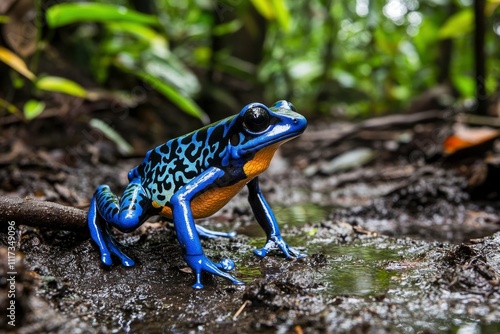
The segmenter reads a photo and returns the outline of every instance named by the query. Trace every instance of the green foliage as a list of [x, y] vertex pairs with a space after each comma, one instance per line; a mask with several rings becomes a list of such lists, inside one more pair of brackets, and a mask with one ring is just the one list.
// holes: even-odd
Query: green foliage
[[32, 100], [29, 100], [24, 104], [23, 111], [25, 118], [29, 121], [35, 118], [41, 114], [45, 108], [45, 103], [41, 101], [30, 99]]
[[94, 118], [90, 120], [89, 125], [93, 128], [102, 132], [105, 136], [116, 144], [118, 149], [122, 154], [126, 155], [132, 153], [133, 149], [131, 145], [118, 133], [111, 127], [107, 124], [101, 120]]
[[250, 0], [260, 14], [268, 20], [271, 21], [276, 21], [282, 30], [289, 31], [290, 26], [291, 22], [290, 15], [287, 7], [284, 0]]
[[38, 78], [35, 82], [35, 87], [41, 90], [48, 91], [64, 93], [70, 95], [85, 98], [87, 94], [86, 90], [78, 84], [70, 80], [64, 78], [52, 76], [46, 76]]
[[443, 39], [450, 38], [454, 38], [462, 36], [467, 34], [473, 31], [474, 25], [474, 14], [472, 8], [465, 8], [450, 17], [440, 29], [438, 33], [439, 38]]
[[[38, 77], [32, 72], [28, 68], [25, 62], [15, 54], [9, 50], [0, 46], [0, 61], [6, 64], [18, 73], [30, 80], [36, 88], [42, 91], [46, 91], [59, 92], [79, 97], [86, 97], [87, 93], [85, 89], [76, 83], [68, 79], [51, 76], [46, 76]], [[23, 105], [23, 115], [25, 120], [30, 121], [40, 115], [45, 110], [45, 102], [31, 99]], [[20, 110], [13, 105], [2, 99], [1, 100], [0, 106], [6, 108], [10, 113], [21, 114]], [[13, 85], [18, 88], [22, 88], [23, 85], [21, 80], [13, 80]]]
[[[248, 101], [240, 101], [231, 92], [235, 81], [256, 94], [255, 99], [270, 102], [284, 98], [291, 99], [301, 112], [318, 113], [342, 112], [353, 116], [400, 110], [408, 106], [412, 99], [436, 85], [451, 84], [464, 100], [475, 95], [473, 44], [472, 35], [474, 20], [471, 2], [448, 0], [384, 0], [380, 1], [366, 0], [346, 1], [324, 0], [297, 1], [287, 0], [216, 1], [208, 0], [179, 1], [169, 0], [152, 0], [143, 2], [154, 6], [148, 15], [131, 8], [139, 2], [128, 0], [102, 0], [98, 1], [60, 3], [46, 9], [45, 16], [48, 26], [48, 35], [37, 41], [37, 50], [31, 63], [0, 45], [0, 61], [6, 63], [18, 74], [12, 76], [14, 88], [22, 90], [26, 81], [36, 93], [58, 92], [88, 99], [100, 98], [92, 90], [67, 79], [36, 72], [36, 59], [49, 43], [61, 43], [74, 53], [69, 62], [79, 66], [103, 88], [108, 88], [116, 78], [136, 78], [163, 96], [183, 112], [207, 122], [208, 118], [195, 101], [197, 97], [208, 95], [233, 109]], [[485, 16], [487, 24], [486, 44], [488, 76], [483, 80], [490, 93], [500, 84], [500, 56], [498, 46], [498, 25], [492, 29], [493, 18], [498, 19], [499, 0], [488, 0]], [[51, 39], [54, 33], [69, 28], [72, 35], [63, 40]], [[2, 98], [0, 106], [11, 111], [22, 109]], [[9, 16], [0, 16], [0, 25], [9, 22]], [[130, 88], [123, 81], [122, 92]], [[38, 94], [35, 100], [44, 100]], [[32, 105], [30, 110], [40, 111]]]
[[153, 16], [143, 14], [125, 7], [108, 4], [98, 3], [81, 3], [64, 3], [52, 6], [46, 11], [46, 18], [48, 25], [52, 28], [58, 28], [69, 24], [76, 23], [98, 22], [105, 23], [120, 21], [131, 23], [135, 23], [139, 25], [157, 25], [157, 19]]
[[207, 123], [208, 119], [206, 115], [191, 97], [199, 92], [200, 87], [197, 77], [180, 61], [169, 51], [166, 34], [153, 29], [159, 25], [156, 16], [146, 15], [124, 7], [110, 4], [94, 3], [65, 3], [50, 7], [47, 11], [47, 21], [50, 27], [54, 28], [77, 22], [100, 22], [103, 26], [105, 33], [95, 46], [91, 44], [93, 71], [97, 80], [103, 83], [107, 79], [110, 68], [115, 67], [125, 72], [136, 76], [152, 86], [157, 91], [179, 107], [179, 109]]

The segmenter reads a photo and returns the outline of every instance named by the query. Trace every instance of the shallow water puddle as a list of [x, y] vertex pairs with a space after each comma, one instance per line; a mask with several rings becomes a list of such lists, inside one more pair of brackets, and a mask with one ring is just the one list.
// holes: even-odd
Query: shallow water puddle
[[381, 249], [371, 246], [362, 245], [357, 244], [339, 245], [332, 245], [328, 247], [322, 247], [324, 255], [328, 255], [328, 263], [326, 271], [320, 281], [325, 285], [327, 292], [333, 295], [356, 295], [363, 296], [380, 294], [386, 292], [391, 286], [392, 279], [398, 271], [385, 269], [388, 261], [400, 259], [400, 255], [395, 251], [387, 249]]
[[[331, 210], [309, 203], [305, 203], [300, 205], [272, 207], [281, 226], [286, 240], [292, 247], [296, 247], [309, 255], [321, 253], [327, 257], [327, 264], [318, 269], [318, 280], [322, 285], [321, 293], [332, 295], [346, 295], [369, 296], [383, 293], [389, 289], [394, 276], [397, 275], [398, 271], [386, 269], [389, 261], [395, 261], [401, 259], [401, 250], [391, 244], [384, 248], [383, 244], [377, 243], [373, 245], [359, 242], [342, 244], [334, 243], [330, 240], [316, 238], [313, 230], [302, 235], [287, 235], [287, 230], [293, 227], [299, 227], [309, 223], [318, 222], [325, 219]], [[264, 234], [259, 224], [253, 224], [237, 230], [240, 234], [250, 237], [249, 243], [254, 247], [261, 247], [265, 242]], [[257, 266], [251, 266], [239, 265], [238, 270], [239, 278], [248, 283], [254, 279], [262, 276], [261, 268]]]
[[[305, 203], [289, 206], [281, 206], [273, 205], [273, 211], [280, 226], [283, 231], [290, 227], [297, 226], [302, 226], [307, 223], [315, 223], [325, 219], [331, 211], [327, 208], [322, 207], [311, 203]], [[260, 226], [257, 223], [249, 225], [236, 229], [236, 233], [252, 237], [260, 237], [265, 235]]]

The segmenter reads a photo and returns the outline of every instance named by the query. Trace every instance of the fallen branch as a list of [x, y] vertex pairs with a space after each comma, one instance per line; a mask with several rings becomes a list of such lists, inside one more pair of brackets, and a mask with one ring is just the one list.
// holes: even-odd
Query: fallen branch
[[443, 110], [430, 110], [412, 114], [394, 115], [390, 115], [368, 119], [359, 123], [347, 126], [343, 130], [335, 131], [328, 129], [312, 132], [306, 132], [300, 136], [302, 141], [320, 141], [327, 142], [330, 144], [343, 140], [357, 133], [362, 130], [373, 129], [377, 129], [394, 126], [411, 126], [423, 122], [427, 122], [435, 120], [441, 120], [446, 118], [447, 112]]
[[70, 206], [66, 206], [51, 202], [35, 200], [28, 198], [23, 198], [7, 196], [0, 196], [0, 226], [7, 226], [9, 221], [15, 221], [16, 225], [26, 225], [36, 227], [41, 227], [58, 230], [86, 231], [87, 222], [86, 220], [87, 212]]

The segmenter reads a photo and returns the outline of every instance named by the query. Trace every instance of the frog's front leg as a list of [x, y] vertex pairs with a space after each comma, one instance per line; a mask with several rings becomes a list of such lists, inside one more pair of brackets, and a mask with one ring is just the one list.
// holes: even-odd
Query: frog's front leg
[[191, 202], [194, 197], [212, 185], [218, 179], [224, 175], [224, 171], [215, 167], [211, 167], [191, 181], [179, 190], [171, 197], [170, 202], [172, 209], [173, 218], [178, 240], [184, 252], [184, 259], [196, 275], [196, 282], [192, 287], [199, 289], [203, 288], [201, 281], [201, 274], [203, 270], [230, 280], [234, 284], [243, 284], [243, 283], [224, 271], [228, 271], [234, 268], [234, 261], [225, 259], [219, 263], [214, 263], [207, 258], [203, 252], [200, 240], [196, 227], [191, 209]]
[[102, 185], [98, 187], [92, 199], [88, 215], [88, 224], [91, 236], [100, 249], [101, 255], [101, 261], [108, 266], [112, 264], [111, 254], [118, 256], [124, 266], [133, 266], [135, 262], [120, 250], [118, 242], [114, 239], [110, 231], [111, 225], [125, 232], [131, 231], [136, 228], [144, 221], [147, 209], [150, 203], [140, 183], [140, 179], [138, 178], [131, 181], [120, 200], [111, 191], [107, 185]]
[[307, 255], [302, 254], [297, 250], [289, 246], [282, 238], [277, 221], [269, 205], [265, 199], [260, 189], [258, 177], [256, 177], [247, 184], [249, 191], [248, 199], [254, 213], [256, 220], [266, 233], [267, 240], [263, 248], [254, 250], [255, 254], [261, 257], [265, 257], [267, 255], [268, 251], [274, 248], [278, 248], [283, 252], [286, 257], [295, 257], [299, 258]]

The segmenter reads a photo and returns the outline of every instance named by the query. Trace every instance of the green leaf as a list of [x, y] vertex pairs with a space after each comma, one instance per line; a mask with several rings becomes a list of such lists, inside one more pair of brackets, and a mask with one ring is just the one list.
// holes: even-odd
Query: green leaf
[[240, 29], [243, 25], [241, 21], [236, 19], [229, 22], [220, 24], [214, 27], [213, 32], [214, 36], [221, 36], [234, 33]]
[[164, 96], [186, 113], [200, 119], [204, 124], [208, 124], [209, 118], [195, 102], [186, 94], [186, 90], [179, 89], [179, 87], [163, 80], [164, 79], [171, 81], [171, 78], [165, 78], [164, 73], [170, 73], [174, 75], [180, 74], [188, 77], [190, 73], [181, 71], [178, 73], [168, 71], [179, 71], [179, 69], [175, 66], [165, 72], [161, 71], [166, 69], [161, 64], [161, 62], [169, 61], [175, 58], [173, 58], [168, 60], [155, 57], [157, 61], [161, 61], [154, 67], [151, 59], [148, 60], [149, 65], [144, 68], [140, 67], [135, 63], [135, 59], [127, 53], [122, 53], [117, 57], [115, 65], [122, 70], [134, 75], [150, 85], [158, 92]]
[[127, 155], [132, 153], [133, 149], [131, 145], [117, 132], [107, 124], [101, 120], [94, 118], [90, 120], [89, 125], [95, 129], [101, 131], [105, 136], [116, 144], [118, 149], [121, 154]]
[[40, 115], [45, 109], [45, 103], [41, 101], [33, 100], [29, 100], [24, 104], [23, 108], [23, 112], [25, 117], [28, 121], [33, 119]]
[[122, 32], [127, 33], [138, 38], [138, 39], [150, 42], [155, 39], [159, 38], [164, 40], [165, 38], [153, 29], [145, 25], [134, 22], [118, 21], [120, 22], [111, 22], [107, 23], [107, 26], [110, 31], [114, 33]]
[[459, 91], [461, 96], [466, 97], [474, 97], [475, 95], [476, 84], [474, 78], [471, 76], [469, 76], [461, 74], [455, 74], [451, 76], [454, 87], [456, 87], [458, 91]]
[[158, 21], [155, 16], [143, 14], [125, 7], [115, 5], [99, 3], [62, 3], [49, 8], [46, 13], [46, 17], [49, 27], [55, 28], [74, 23], [81, 22], [101, 22], [106, 23], [114, 21], [123, 21], [132, 22], [140, 24], [153, 25], [157, 25]]
[[13, 114], [17, 114], [17, 115], [21, 114], [21, 112], [16, 106], [5, 100], [1, 98], [0, 99], [0, 108], [4, 108], [9, 112]]
[[267, 0], [251, 0], [252, 3], [255, 8], [262, 16], [268, 20], [272, 20], [275, 19], [275, 15], [273, 6], [271, 2]]
[[170, 53], [163, 56], [158, 56], [158, 54], [153, 52], [144, 52], [142, 55], [140, 65], [138, 66], [146, 72], [159, 79], [170, 84], [178, 90], [183, 91], [184, 95], [191, 96], [199, 92], [200, 86], [198, 79], [174, 54]]
[[466, 8], [448, 18], [447, 20], [440, 29], [437, 36], [441, 39], [453, 38], [461, 36], [473, 31], [474, 25], [474, 16], [472, 8]]
[[35, 82], [35, 87], [41, 90], [48, 91], [58, 92], [66, 94], [84, 98], [87, 96], [87, 92], [83, 87], [71, 80], [59, 77], [51, 76], [46, 76], [39, 79]]
[[137, 71], [133, 73], [150, 85], [157, 91], [163, 95], [185, 112], [190, 115], [200, 119], [204, 124], [208, 124], [209, 120], [208, 116], [204, 113], [202, 109], [189, 97], [182, 94], [176, 90], [176, 88], [162, 81], [150, 74], [144, 71]]
[[4, 15], [0, 15], [0, 24], [8, 23], [10, 22], [10, 18], [9, 17]]
[[276, 20], [281, 28], [285, 31], [288, 31], [290, 26], [290, 13], [288, 9], [285, 4], [285, 0], [251, 0], [252, 4], [261, 15], [269, 21]]
[[289, 31], [290, 25], [290, 14], [288, 9], [285, 4], [285, 0], [274, 0], [270, 1], [272, 2], [276, 15], [277, 20], [281, 28], [285, 31]]
[[381, 51], [385, 54], [389, 55], [392, 57], [396, 56], [399, 52], [399, 46], [403, 36], [396, 34], [388, 34], [382, 27], [378, 27], [374, 32], [374, 37], [376, 45], [380, 51]]

